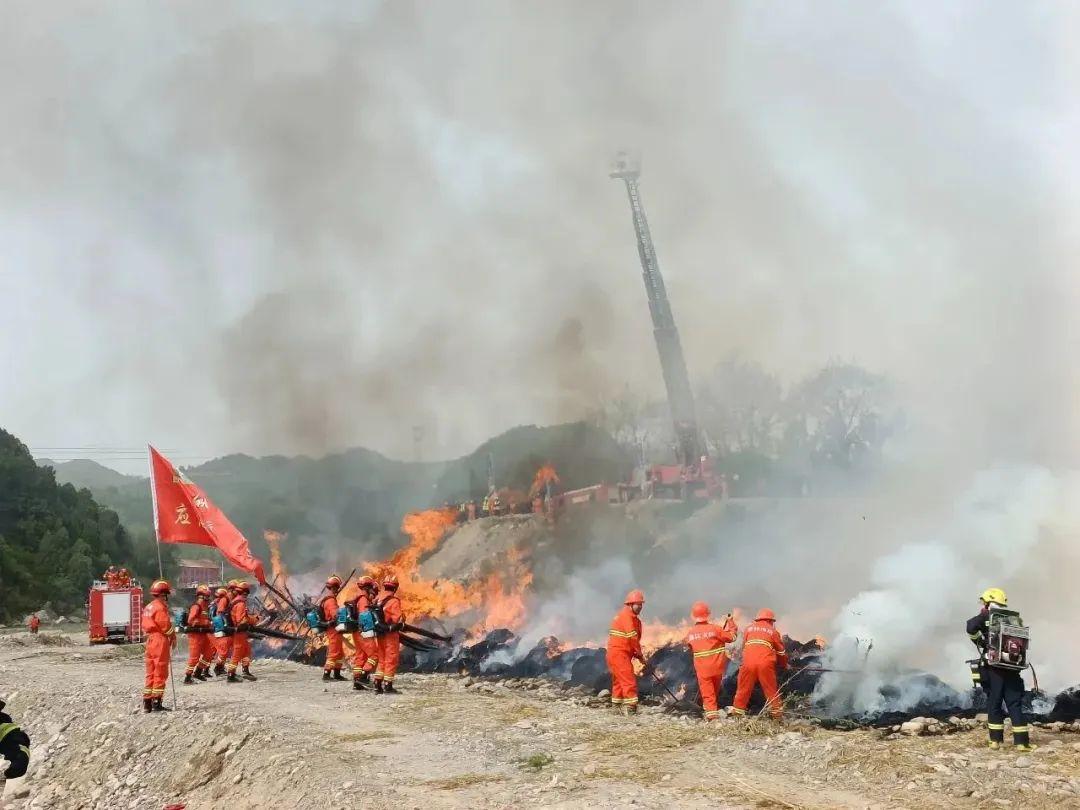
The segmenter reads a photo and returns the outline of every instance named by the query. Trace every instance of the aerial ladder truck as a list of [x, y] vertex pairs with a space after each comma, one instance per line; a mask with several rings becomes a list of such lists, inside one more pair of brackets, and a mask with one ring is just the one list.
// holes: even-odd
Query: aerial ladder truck
[[652, 465], [647, 468], [647, 474], [652, 483], [654, 494], [683, 497], [711, 497], [720, 493], [719, 482], [713, 474], [697, 422], [694, 400], [679, 335], [659, 267], [639, 189], [640, 165], [625, 153], [619, 153], [608, 176], [623, 181], [628, 195], [656, 343], [673, 423], [677, 465]]

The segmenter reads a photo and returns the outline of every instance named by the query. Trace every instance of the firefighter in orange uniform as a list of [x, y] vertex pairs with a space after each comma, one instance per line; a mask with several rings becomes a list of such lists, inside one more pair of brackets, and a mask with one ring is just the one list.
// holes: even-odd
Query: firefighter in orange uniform
[[107, 569], [104, 575], [104, 578], [107, 584], [108, 589], [112, 590], [118, 588], [118, 571], [114, 565], [110, 565]]
[[623, 607], [613, 620], [609, 633], [606, 661], [612, 676], [611, 702], [613, 706], [623, 708], [627, 714], [635, 713], [638, 708], [637, 680], [633, 667], [634, 659], [644, 663], [644, 657], [641, 648], [642, 625], [639, 616], [644, 604], [643, 591], [633, 590], [628, 593]]
[[378, 637], [378, 665], [374, 674], [375, 691], [380, 694], [385, 693], [394, 694], [399, 691], [393, 685], [398, 665], [400, 653], [400, 634], [405, 620], [400, 599], [397, 594], [399, 583], [397, 577], [392, 574], [385, 577], [382, 584], [385, 594], [378, 602], [384, 624]]
[[37, 614], [35, 613], [29, 617], [28, 624], [30, 634], [37, 634], [40, 627], [41, 621]]
[[320, 602], [320, 618], [326, 626], [327, 650], [322, 677], [323, 681], [338, 680], [345, 680], [341, 673], [344, 656], [343, 638], [341, 632], [336, 629], [339, 606], [337, 596], [342, 585], [342, 579], [334, 573], [327, 580], [325, 586], [329, 592]]
[[[226, 674], [226, 669], [232, 653], [232, 632], [227, 632], [220, 637], [213, 637], [212, 641], [214, 649], [214, 675], [221, 675]], [[231, 601], [235, 593], [235, 580], [230, 580], [227, 587], [218, 588], [215, 593], [212, 608], [213, 615], [222, 615], [228, 617]]]
[[143, 610], [141, 622], [143, 632], [146, 637], [145, 652], [145, 681], [143, 695], [144, 712], [169, 711], [162, 705], [165, 689], [165, 684], [168, 679], [171, 650], [176, 641], [176, 631], [173, 625], [168, 606], [168, 597], [171, 592], [171, 587], [167, 581], [159, 580], [152, 584], [150, 591], [153, 598]]
[[778, 664], [785, 670], [788, 666], [788, 659], [780, 633], [775, 629], [775, 613], [769, 609], [761, 609], [754, 621], [744, 630], [744, 645], [742, 661], [738, 675], [736, 694], [731, 712], [736, 715], [742, 715], [746, 713], [755, 684], [760, 684], [766, 700], [766, 705], [772, 717], [778, 720], [782, 718], [783, 707], [778, 694], [776, 668]]
[[206, 681], [211, 659], [211, 624], [208, 609], [211, 592], [207, 585], [199, 585], [196, 589], [196, 600], [188, 609], [186, 620], [189, 653], [183, 684], [192, 685], [196, 679]]
[[[358, 630], [352, 634], [355, 653], [353, 664], [353, 672], [354, 690], [365, 690], [364, 684], [368, 682], [371, 674], [377, 667], [379, 660], [379, 647], [377, 638], [373, 631], [368, 631], [367, 636], [363, 630]], [[358, 617], [376, 603], [378, 594], [378, 585], [372, 576], [364, 575], [358, 581], [359, 593], [353, 602], [354, 614]]]
[[231, 602], [229, 612], [231, 621], [234, 628], [232, 656], [227, 669], [228, 673], [227, 682], [235, 683], [241, 680], [236, 674], [238, 667], [242, 666], [243, 680], [254, 681], [258, 679], [250, 672], [251, 655], [252, 651], [247, 631], [255, 621], [255, 617], [248, 612], [247, 598], [250, 592], [250, 587], [247, 582], [239, 581], [236, 585], [236, 594]]
[[718, 720], [721, 713], [717, 702], [728, 661], [725, 645], [735, 640], [737, 636], [737, 626], [729, 614], [722, 625], [710, 623], [710, 608], [704, 601], [698, 601], [692, 605], [691, 616], [695, 624], [687, 633], [686, 640], [691, 649], [706, 721]]

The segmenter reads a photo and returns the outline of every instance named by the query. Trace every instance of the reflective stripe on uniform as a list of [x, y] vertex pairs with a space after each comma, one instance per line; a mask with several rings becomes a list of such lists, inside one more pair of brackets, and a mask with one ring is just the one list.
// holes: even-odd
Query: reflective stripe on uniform
[[1012, 730], [1014, 734], [1017, 733], [1028, 733], [1028, 726], [1014, 726]]
[[11, 732], [19, 730], [19, 728], [16, 724], [12, 723], [5, 723], [0, 725], [0, 742]]
[[775, 650], [773, 643], [766, 640], [752, 639], [745, 642], [746, 646], [755, 645], [765, 646]]
[[725, 653], [725, 648], [721, 647], [704, 651], [692, 653], [694, 658], [700, 658], [719, 655]]
[[625, 704], [637, 704], [640, 700], [636, 697], [631, 697], [629, 698], [625, 698], [621, 701]]
[[1004, 724], [1000, 724], [988, 723], [988, 729], [993, 730], [1004, 730], [1005, 727]]
[[743, 709], [736, 707], [731, 707], [730, 712], [734, 715], [745, 715], [746, 711]]
[[622, 638], [636, 638], [638, 635], [637, 631], [633, 631], [625, 632], [613, 629], [609, 630], [609, 635]]

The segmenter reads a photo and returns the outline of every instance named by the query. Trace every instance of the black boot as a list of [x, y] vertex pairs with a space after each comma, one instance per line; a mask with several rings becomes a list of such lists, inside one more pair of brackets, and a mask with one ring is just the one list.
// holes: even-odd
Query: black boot
[[364, 686], [360, 677], [356, 677], [353, 681], [353, 686], [354, 690], [361, 691], [366, 691], [366, 687]]
[[204, 681], [208, 681], [208, 668], [204, 667], [196, 670], [194, 676], [197, 680]]
[[333, 680], [338, 681], [343, 681], [347, 680], [342, 674], [339, 670], [334, 670], [332, 674]]
[[331, 679], [331, 674], [330, 670], [324, 670], [322, 676], [322, 680], [325, 681], [330, 681]]
[[172, 710], [163, 705], [163, 698], [158, 697], [154, 699], [153, 708], [153, 712], [168, 712]]
[[150, 713], [153, 709], [153, 704], [154, 702], [152, 698], [143, 698], [143, 711], [146, 713]]
[[225, 682], [229, 683], [238, 683], [242, 680], [233, 672], [229, 672]]
[[378, 694], [384, 694], [383, 683], [381, 680], [375, 680], [374, 683], [375, 692]]
[[250, 681], [256, 681], [257, 677], [252, 674], [248, 666], [244, 666], [243, 671], [243, 679]]
[[192, 674], [187, 674], [184, 679], [182, 683], [185, 685], [193, 685], [195, 682]]
[[382, 691], [386, 694], [400, 694], [400, 690], [395, 689], [393, 682], [387, 682]]
[[224, 664], [219, 663], [215, 665], [214, 670], [214, 675], [218, 676], [226, 674], [226, 668]]
[[359, 677], [360, 683], [367, 684], [370, 680], [370, 674], [364, 670]]

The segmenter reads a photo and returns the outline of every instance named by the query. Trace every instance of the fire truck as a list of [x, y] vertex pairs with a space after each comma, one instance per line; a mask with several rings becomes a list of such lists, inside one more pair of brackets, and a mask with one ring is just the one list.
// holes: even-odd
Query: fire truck
[[89, 591], [87, 608], [89, 628], [89, 639], [92, 644], [109, 643], [139, 643], [144, 641], [141, 625], [141, 615], [143, 607], [143, 592], [139, 583], [134, 580], [122, 587], [117, 587], [104, 580], [95, 580]]

